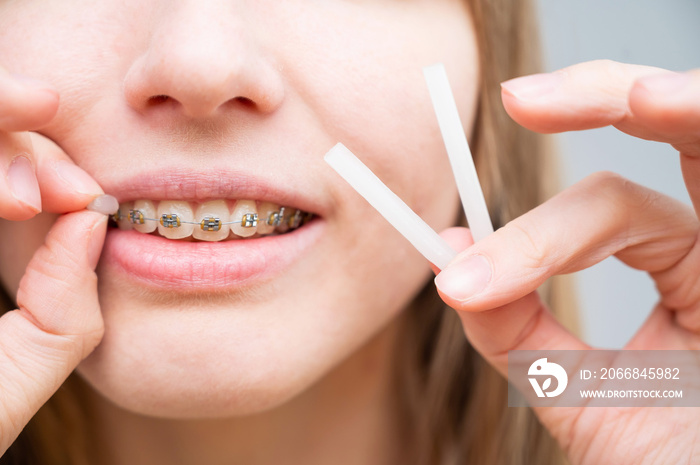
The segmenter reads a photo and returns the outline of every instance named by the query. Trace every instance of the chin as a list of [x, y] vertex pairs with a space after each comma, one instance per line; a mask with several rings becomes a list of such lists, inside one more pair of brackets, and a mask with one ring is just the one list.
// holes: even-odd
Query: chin
[[78, 367], [78, 373], [100, 395], [118, 407], [136, 414], [169, 419], [188, 419], [219, 418], [250, 415], [266, 411], [285, 403], [309, 386], [308, 377], [301, 377], [288, 371], [273, 370], [257, 367], [222, 366], [222, 360], [202, 361], [195, 369], [186, 369], [162, 364], [158, 361], [145, 358], [129, 357], [120, 361], [116, 366], [109, 362], [110, 356], [102, 349], [98, 349]]
[[112, 316], [107, 308], [105, 314], [105, 338], [93, 353], [81, 363], [77, 371], [98, 393], [122, 409], [148, 416], [185, 419], [202, 418], [219, 418], [254, 414], [274, 408], [288, 401], [322, 377], [347, 352], [340, 342], [334, 348], [320, 346], [321, 340], [301, 340], [304, 333], [291, 323], [285, 326], [268, 318], [264, 308], [255, 313], [233, 312], [219, 307], [204, 319], [200, 309], [189, 309], [166, 312], [153, 309], [135, 309], [138, 319], [115, 311]]

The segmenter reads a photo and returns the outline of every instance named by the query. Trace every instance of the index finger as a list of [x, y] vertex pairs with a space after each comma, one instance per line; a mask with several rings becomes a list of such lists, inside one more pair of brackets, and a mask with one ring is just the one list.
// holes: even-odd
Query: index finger
[[502, 83], [502, 96], [505, 109], [515, 121], [527, 128], [539, 132], [549, 133], [596, 128], [611, 125], [628, 134], [645, 139], [669, 143], [681, 153], [681, 164], [686, 186], [695, 207], [696, 214], [700, 214], [700, 134], [700, 71], [676, 73], [657, 68], [623, 64], [604, 60], [575, 65], [553, 73], [527, 76]]
[[697, 72], [677, 73], [654, 67], [624, 64], [606, 60], [600, 60], [574, 65], [552, 73], [540, 74], [513, 79], [502, 83], [502, 98], [505, 109], [516, 122], [536, 132], [553, 133], [597, 128], [611, 125], [632, 136], [673, 144], [679, 151], [700, 154], [697, 129], [700, 122], [700, 76]]

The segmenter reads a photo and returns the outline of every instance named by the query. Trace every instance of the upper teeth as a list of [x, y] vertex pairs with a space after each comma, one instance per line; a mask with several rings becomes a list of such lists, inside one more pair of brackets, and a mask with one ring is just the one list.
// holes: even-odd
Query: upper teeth
[[120, 204], [119, 210], [112, 218], [122, 230], [134, 229], [143, 233], [152, 233], [157, 229], [159, 234], [170, 239], [182, 239], [192, 236], [196, 239], [208, 241], [221, 241], [230, 237], [248, 237], [257, 234], [262, 235], [285, 231], [299, 226], [304, 219], [308, 219], [311, 215], [300, 210], [285, 208], [269, 202], [257, 202], [250, 200], [240, 200], [236, 201], [216, 200], [199, 203], [192, 203], [184, 201], [163, 201], [138, 200]]

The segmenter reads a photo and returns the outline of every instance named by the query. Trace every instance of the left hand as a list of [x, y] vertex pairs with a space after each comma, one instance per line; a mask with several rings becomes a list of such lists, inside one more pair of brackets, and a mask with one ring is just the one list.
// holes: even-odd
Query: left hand
[[[611, 173], [597, 173], [566, 190], [474, 245], [467, 229], [454, 227], [442, 234], [461, 253], [435, 280], [443, 300], [458, 312], [470, 343], [497, 369], [506, 376], [508, 350], [586, 350], [591, 348], [561, 326], [546, 308], [535, 291], [549, 277], [585, 269], [612, 255], [634, 268], [649, 272], [662, 296], [658, 304], [625, 349], [658, 349], [697, 350], [700, 346], [700, 250], [698, 213], [700, 209], [700, 72], [674, 73], [658, 69], [597, 60], [574, 66], [555, 73], [522, 78], [504, 83], [502, 96], [507, 112], [521, 125], [539, 132], [563, 132], [611, 125], [632, 136], [669, 143], [680, 152], [682, 171], [695, 211], [684, 204]], [[700, 463], [700, 451], [696, 445], [700, 422], [696, 409], [679, 407], [631, 408], [538, 408], [533, 409], [545, 426], [559, 442], [573, 464]]]

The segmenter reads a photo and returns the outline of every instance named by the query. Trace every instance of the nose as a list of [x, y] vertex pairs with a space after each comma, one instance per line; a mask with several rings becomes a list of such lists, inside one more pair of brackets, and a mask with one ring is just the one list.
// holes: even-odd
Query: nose
[[[156, 108], [166, 108], [192, 118], [206, 118], [236, 106], [253, 108], [263, 113], [270, 113], [279, 106], [284, 97], [283, 82], [269, 54], [263, 53], [250, 26], [243, 22], [243, 14], [233, 14], [230, 2], [227, 9], [221, 7], [222, 2], [183, 1], [170, 3], [176, 6], [163, 15], [159, 15], [143, 53], [137, 57], [126, 74], [124, 86], [125, 97], [130, 106], [141, 113], [152, 111]], [[239, 6], [246, 2], [233, 2]]]

